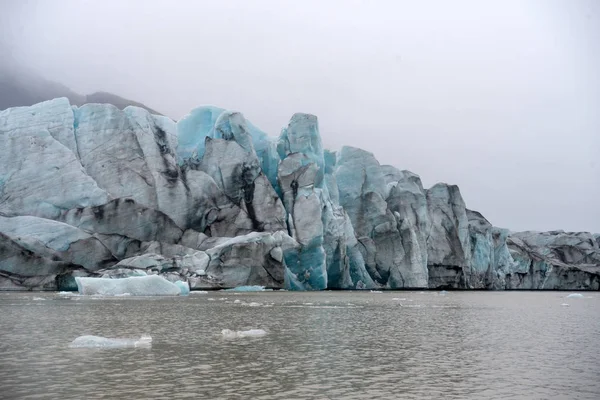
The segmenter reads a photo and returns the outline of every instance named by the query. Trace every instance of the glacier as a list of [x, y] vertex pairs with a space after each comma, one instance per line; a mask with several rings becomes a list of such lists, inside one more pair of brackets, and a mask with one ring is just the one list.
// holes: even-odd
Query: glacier
[[[50, 290], [140, 294], [154, 291], [180, 295], [196, 290], [262, 287], [269, 289], [308, 290], [343, 289], [365, 290], [408, 289], [519, 289], [600, 290], [600, 235], [584, 232], [515, 232], [492, 225], [480, 212], [468, 209], [457, 185], [440, 183], [425, 189], [418, 174], [380, 163], [371, 152], [349, 146], [333, 151], [324, 148], [316, 115], [295, 113], [278, 136], [271, 136], [251, 123], [240, 112], [209, 106], [198, 107], [177, 122], [133, 106], [121, 110], [109, 104], [72, 105], [63, 97], [30, 106], [0, 110], [0, 290]], [[128, 287], [130, 281], [149, 283], [143, 287]]]

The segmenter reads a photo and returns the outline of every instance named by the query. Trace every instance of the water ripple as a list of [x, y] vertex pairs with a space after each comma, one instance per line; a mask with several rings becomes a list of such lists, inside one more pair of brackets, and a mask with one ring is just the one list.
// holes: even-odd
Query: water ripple
[[[236, 300], [203, 295], [180, 298], [126, 298], [110, 299], [42, 293], [13, 293], [0, 295], [0, 397], [10, 399], [151, 399], [155, 398], [198, 399], [483, 399], [600, 399], [600, 359], [596, 350], [600, 344], [599, 298], [595, 293], [564, 307], [564, 294], [548, 292], [457, 293], [409, 292], [396, 293], [340, 292], [296, 293], [290, 292], [235, 293]], [[152, 348], [94, 349], [69, 349], [69, 343], [78, 336], [87, 335], [122, 338], [138, 338], [145, 333], [153, 336]], [[238, 337], [234, 340], [223, 340], [221, 333], [225, 328], [240, 332], [262, 328], [268, 335]]]

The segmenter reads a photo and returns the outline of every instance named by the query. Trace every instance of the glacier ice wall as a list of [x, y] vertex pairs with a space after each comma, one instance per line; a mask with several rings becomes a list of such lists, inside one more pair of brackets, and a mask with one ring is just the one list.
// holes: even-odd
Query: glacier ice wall
[[109, 104], [87, 104], [77, 108], [63, 98], [0, 111], [0, 289], [77, 290], [77, 281], [84, 277], [111, 279], [156, 275], [193, 290], [253, 286], [302, 290], [434, 288], [439, 289], [547, 289], [600, 290], [600, 235], [580, 232], [512, 232], [494, 226], [479, 213], [468, 209], [457, 186], [441, 183], [425, 189], [417, 174], [379, 163], [373, 154], [358, 148], [344, 147], [337, 153], [323, 148], [317, 116], [299, 113], [293, 115], [278, 137], [269, 136], [244, 118], [243, 114], [214, 107], [199, 107], [177, 122], [134, 106], [120, 110]]

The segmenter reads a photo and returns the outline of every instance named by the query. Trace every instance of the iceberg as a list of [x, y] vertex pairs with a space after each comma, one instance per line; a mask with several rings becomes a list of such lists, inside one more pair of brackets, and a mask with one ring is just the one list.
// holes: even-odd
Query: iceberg
[[190, 293], [190, 288], [188, 282], [178, 280], [174, 282], [179, 288], [180, 290], [180, 295], [189, 295]]
[[70, 348], [111, 348], [146, 347], [151, 347], [152, 341], [152, 337], [148, 335], [143, 335], [138, 339], [115, 338], [111, 338], [89, 335], [86, 335], [75, 338], [69, 345]]
[[[80, 294], [85, 295], [115, 296], [128, 294], [132, 296], [173, 296], [182, 294], [182, 288], [180, 285], [170, 282], [162, 277], [157, 275], [144, 276], [115, 279], [105, 278], [75, 277], [75, 280]], [[188, 288], [185, 294], [190, 293]]]
[[252, 329], [244, 331], [235, 331], [228, 329], [224, 329], [220, 332], [224, 339], [229, 339], [249, 337], [261, 337], [267, 335], [267, 331], [260, 329]]

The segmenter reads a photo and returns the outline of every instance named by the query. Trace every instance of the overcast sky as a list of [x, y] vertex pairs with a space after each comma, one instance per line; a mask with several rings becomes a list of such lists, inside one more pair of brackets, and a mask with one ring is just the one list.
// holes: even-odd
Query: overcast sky
[[600, 0], [399, 1], [313, 0], [111, 1], [48, 1], [0, 0], [0, 33], [12, 50], [9, 56], [82, 93], [104, 90], [138, 101], [177, 119], [196, 106], [209, 104], [237, 110], [271, 135], [277, 135], [295, 111], [317, 114], [325, 146], [335, 150], [345, 144], [360, 147], [374, 153], [380, 162], [419, 173], [426, 187], [441, 181], [458, 185], [469, 208], [480, 211], [495, 225], [516, 230], [600, 230]]

